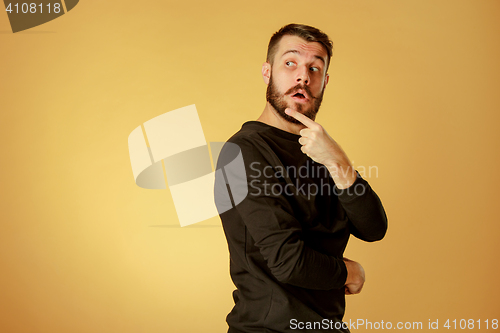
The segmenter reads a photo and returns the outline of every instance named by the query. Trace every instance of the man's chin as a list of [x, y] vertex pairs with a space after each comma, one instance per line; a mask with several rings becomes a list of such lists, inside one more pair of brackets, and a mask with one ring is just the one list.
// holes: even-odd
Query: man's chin
[[[304, 111], [301, 104], [299, 107], [289, 106], [288, 107], [296, 111], [301, 113], [307, 117], [314, 121], [316, 116], [316, 114], [313, 110], [309, 109]], [[285, 113], [285, 109], [277, 109], [277, 111], [278, 115], [286, 121], [295, 124], [301, 124], [301, 122]]]
[[[295, 102], [293, 106], [288, 106], [292, 109], [306, 116], [312, 120], [314, 121], [316, 116], [316, 113], [318, 112], [315, 112], [312, 105], [306, 105], [301, 103], [297, 103]], [[290, 117], [295, 120], [297, 119]], [[289, 115], [284, 114], [287, 116]]]
[[284, 113], [278, 112], [278, 113], [281, 117], [282, 118], [286, 121], [293, 124], [300, 124], [300, 122], [296, 119]]

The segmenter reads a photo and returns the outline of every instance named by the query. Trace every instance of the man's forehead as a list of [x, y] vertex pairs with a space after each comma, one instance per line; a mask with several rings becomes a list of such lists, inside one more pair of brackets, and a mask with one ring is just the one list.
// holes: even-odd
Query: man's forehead
[[321, 59], [326, 63], [328, 55], [323, 45], [318, 42], [310, 42], [298, 36], [290, 35], [284, 35], [280, 41], [279, 46], [276, 57], [281, 57], [285, 54], [289, 53], [304, 54], [309, 54], [313, 56], [317, 57]]

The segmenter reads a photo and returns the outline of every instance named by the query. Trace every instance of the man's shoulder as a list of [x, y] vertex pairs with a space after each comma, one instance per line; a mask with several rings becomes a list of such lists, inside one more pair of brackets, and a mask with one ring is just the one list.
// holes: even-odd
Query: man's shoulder
[[263, 135], [267, 129], [255, 121], [251, 121], [243, 124], [240, 130], [228, 139], [227, 142], [237, 145], [241, 150], [246, 150], [261, 149], [267, 145], [264, 140]]
[[234, 143], [241, 142], [252, 142], [261, 139], [261, 133], [265, 131], [265, 127], [261, 126], [258, 122], [254, 121], [249, 121], [244, 123], [239, 131], [237, 132], [226, 141]]
[[228, 139], [221, 150], [218, 163], [227, 163], [231, 161], [241, 154], [244, 161], [248, 163], [251, 161], [267, 160], [274, 153], [264, 138], [266, 135], [265, 133], [267, 129], [265, 125], [263, 127], [259, 122], [251, 121], [243, 124], [240, 130]]

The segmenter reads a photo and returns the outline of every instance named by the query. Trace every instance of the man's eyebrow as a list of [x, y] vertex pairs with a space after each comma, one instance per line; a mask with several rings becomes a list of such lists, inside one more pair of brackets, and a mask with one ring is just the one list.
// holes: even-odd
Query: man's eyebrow
[[289, 53], [294, 53], [299, 54], [301, 53], [297, 50], [291, 49], [286, 51], [282, 54], [281, 58], [282, 57]]
[[[300, 54], [300, 51], [294, 49], [291, 49], [286, 51], [282, 54], [281, 58], [282, 57], [286, 55], [286, 54], [291, 53]], [[324, 59], [321, 57], [317, 55], [314, 56], [314, 57], [322, 61], [324, 63], [322, 64], [326, 64]]]

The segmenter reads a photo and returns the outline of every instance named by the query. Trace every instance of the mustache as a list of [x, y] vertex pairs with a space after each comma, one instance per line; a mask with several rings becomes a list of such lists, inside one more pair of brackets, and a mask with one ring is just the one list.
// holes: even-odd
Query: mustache
[[311, 99], [317, 99], [317, 97], [313, 96], [309, 87], [305, 85], [299, 84], [289, 89], [285, 94], [286, 95], [291, 94], [299, 90], [304, 90]]

